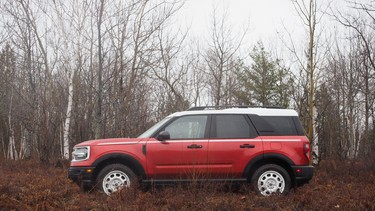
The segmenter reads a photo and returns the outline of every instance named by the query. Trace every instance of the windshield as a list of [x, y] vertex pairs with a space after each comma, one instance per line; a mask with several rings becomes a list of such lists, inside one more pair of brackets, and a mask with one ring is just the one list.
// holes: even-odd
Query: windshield
[[149, 129], [139, 136], [137, 137], [140, 138], [148, 138], [154, 134], [160, 127], [161, 126], [169, 120], [170, 120], [170, 117], [166, 117], [166, 118], [160, 121], [153, 126]]

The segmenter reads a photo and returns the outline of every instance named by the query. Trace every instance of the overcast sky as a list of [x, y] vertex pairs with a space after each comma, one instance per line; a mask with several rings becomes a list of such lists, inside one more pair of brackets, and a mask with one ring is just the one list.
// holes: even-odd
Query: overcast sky
[[232, 25], [234, 30], [238, 30], [247, 24], [249, 28], [247, 39], [252, 42], [255, 42], [261, 39], [265, 42], [277, 38], [276, 32], [284, 32], [283, 25], [292, 33], [302, 34], [304, 29], [301, 22], [298, 17], [290, 0], [186, 0], [186, 2], [179, 14], [182, 19], [182, 23], [190, 27], [191, 32], [197, 36], [204, 34], [209, 26], [214, 6], [216, 6], [220, 13], [226, 10], [229, 23]]
[[[262, 40], [266, 48], [270, 48], [276, 46], [281, 49], [284, 44], [279, 37], [287, 38], [289, 32], [293, 38], [294, 44], [301, 46], [306, 45], [308, 38], [307, 31], [296, 11], [291, 0], [186, 0], [185, 4], [178, 14], [179, 22], [184, 26], [190, 26], [190, 35], [196, 37], [201, 40], [207, 39], [209, 35], [210, 20], [212, 20], [212, 16], [214, 5], [218, 10], [218, 14], [226, 10], [228, 21], [232, 26], [234, 31], [241, 30], [245, 24], [249, 27], [244, 44], [251, 48], [257, 41]], [[325, 31], [329, 33], [333, 31], [333, 25], [338, 23], [333, 21], [331, 17], [325, 15], [324, 18], [318, 26], [318, 30]], [[320, 0], [318, 5], [326, 8], [329, 1], [333, 8], [342, 10], [345, 6], [346, 1], [342, 0]]]

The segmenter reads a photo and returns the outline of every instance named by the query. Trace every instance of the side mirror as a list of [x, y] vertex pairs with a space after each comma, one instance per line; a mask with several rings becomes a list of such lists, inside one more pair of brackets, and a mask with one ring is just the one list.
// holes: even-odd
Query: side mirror
[[160, 141], [162, 141], [169, 140], [170, 138], [170, 133], [167, 131], [162, 131], [157, 135], [156, 139]]

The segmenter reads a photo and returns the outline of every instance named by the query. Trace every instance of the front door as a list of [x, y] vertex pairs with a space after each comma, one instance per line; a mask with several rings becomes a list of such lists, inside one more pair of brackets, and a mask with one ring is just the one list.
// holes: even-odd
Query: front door
[[189, 179], [198, 177], [206, 172], [207, 168], [208, 124], [208, 115], [190, 115], [188, 116], [176, 117], [173, 121], [160, 130], [163, 131], [168, 131], [170, 135], [170, 140], [159, 141], [154, 138], [150, 139], [147, 143], [147, 167], [152, 179]]

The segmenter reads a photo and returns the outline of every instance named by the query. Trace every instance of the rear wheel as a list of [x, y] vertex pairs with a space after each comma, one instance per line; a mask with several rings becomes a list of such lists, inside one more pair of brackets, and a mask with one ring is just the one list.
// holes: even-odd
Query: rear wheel
[[258, 168], [255, 172], [253, 176], [251, 181], [254, 188], [258, 195], [269, 196], [275, 193], [287, 194], [290, 190], [291, 186], [291, 180], [289, 175], [285, 169], [280, 166], [273, 164], [267, 164]]
[[132, 170], [126, 166], [125, 166], [121, 164], [112, 164], [103, 168], [100, 172], [97, 180], [98, 188], [106, 194], [109, 195], [125, 187], [130, 187], [131, 184], [136, 180], [136, 176]]

